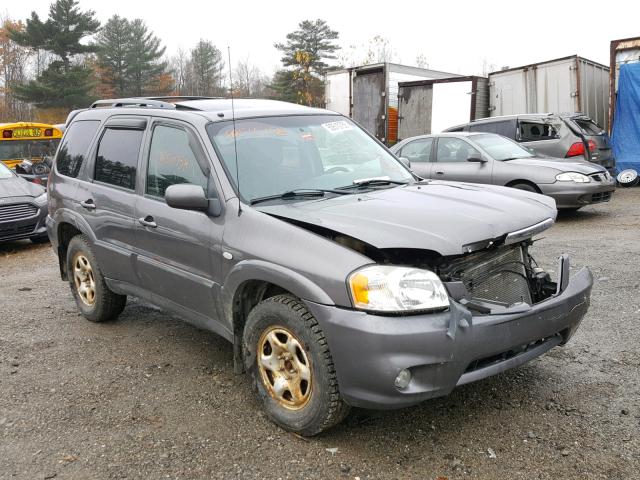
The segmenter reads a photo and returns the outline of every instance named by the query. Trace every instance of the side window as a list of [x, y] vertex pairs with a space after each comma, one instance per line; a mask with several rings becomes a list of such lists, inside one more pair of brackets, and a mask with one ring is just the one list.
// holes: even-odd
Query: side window
[[101, 138], [97, 153], [94, 180], [133, 190], [135, 186], [138, 158], [142, 140], [143, 130], [134, 130], [107, 128]]
[[437, 162], [466, 162], [468, 158], [481, 156], [479, 152], [466, 142], [457, 138], [440, 137], [438, 140], [437, 153]]
[[402, 148], [399, 155], [401, 157], [405, 157], [412, 162], [429, 162], [433, 142], [433, 138], [426, 138], [415, 140], [409, 143]]
[[519, 141], [533, 141], [546, 140], [558, 138], [558, 132], [559, 128], [549, 123], [519, 121]]
[[515, 138], [515, 132], [513, 126], [513, 122], [507, 121], [498, 121], [494, 122], [486, 122], [475, 124], [470, 125], [469, 130], [471, 132], [479, 132], [494, 133], [513, 139]]
[[169, 126], [159, 125], [154, 128], [150, 148], [146, 184], [146, 193], [158, 197], [164, 197], [166, 189], [171, 185], [188, 183], [202, 186], [206, 192], [207, 186], [207, 179], [196, 159], [196, 154], [189, 143], [189, 134], [183, 129]]
[[78, 121], [71, 124], [65, 136], [56, 158], [56, 168], [59, 173], [66, 176], [76, 178], [83, 163], [90, 143], [99, 126], [100, 122], [96, 120], [94, 121]]

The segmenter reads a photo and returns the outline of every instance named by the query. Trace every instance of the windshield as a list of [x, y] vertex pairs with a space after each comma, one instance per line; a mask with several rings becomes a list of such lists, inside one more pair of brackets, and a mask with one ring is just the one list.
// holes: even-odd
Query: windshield
[[[393, 156], [351, 121], [341, 116], [327, 115], [309, 115], [256, 118], [236, 121], [236, 137], [241, 197], [246, 201], [300, 189], [333, 189], [353, 186], [354, 182], [375, 178], [397, 182], [410, 182], [413, 178], [411, 173]], [[233, 182], [237, 185], [233, 125], [230, 121], [211, 123], [208, 127], [209, 135]]]
[[482, 134], [480, 135], [475, 135], [470, 138], [481, 147], [495, 160], [502, 161], [520, 158], [530, 158], [534, 156], [533, 154], [515, 142], [502, 136], [495, 134]]
[[2, 163], [0, 161], [0, 179], [5, 179], [13, 177], [13, 175], [9, 168]]
[[61, 139], [49, 139], [47, 140], [10, 140], [0, 141], [0, 160], [38, 159], [44, 156], [53, 156]]

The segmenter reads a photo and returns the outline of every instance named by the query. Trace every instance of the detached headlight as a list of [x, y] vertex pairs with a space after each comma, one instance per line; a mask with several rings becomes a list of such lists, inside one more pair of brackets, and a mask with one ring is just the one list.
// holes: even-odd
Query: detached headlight
[[363, 268], [349, 275], [348, 282], [355, 308], [363, 310], [383, 312], [397, 312], [441, 309], [449, 307], [449, 299], [446, 289], [436, 274], [430, 271], [415, 268], [377, 265]]
[[47, 194], [46, 192], [42, 194], [34, 199], [34, 201], [37, 205], [42, 206], [46, 205], [47, 203]]
[[571, 181], [577, 183], [588, 183], [592, 180], [587, 176], [577, 172], [564, 172], [566, 173], [561, 173], [556, 176], [556, 181], [564, 181], [568, 182]]

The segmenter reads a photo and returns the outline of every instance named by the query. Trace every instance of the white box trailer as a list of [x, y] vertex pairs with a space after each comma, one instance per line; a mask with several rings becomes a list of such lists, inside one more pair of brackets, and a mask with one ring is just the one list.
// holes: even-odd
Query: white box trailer
[[455, 74], [433, 70], [407, 66], [391, 63], [381, 63], [328, 72], [326, 80], [325, 89], [325, 96], [326, 108], [351, 117], [370, 133], [386, 144], [391, 145], [397, 141], [398, 127], [398, 86], [400, 82], [429, 79], [446, 78], [460, 76]]
[[399, 83], [398, 102], [398, 141], [414, 136], [440, 132], [446, 128], [488, 116], [488, 82], [487, 78], [475, 76], [466, 76], [449, 78], [408, 82]]
[[571, 113], [580, 112], [588, 116], [602, 127], [608, 128], [609, 92], [609, 67], [576, 55], [489, 73], [490, 116], [496, 116], [531, 113]]

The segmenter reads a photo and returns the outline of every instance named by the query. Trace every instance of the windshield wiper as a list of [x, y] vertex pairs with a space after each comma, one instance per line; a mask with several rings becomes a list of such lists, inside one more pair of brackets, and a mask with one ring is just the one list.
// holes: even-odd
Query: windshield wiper
[[273, 200], [284, 199], [284, 200], [296, 198], [311, 198], [324, 197], [326, 193], [332, 193], [340, 195], [344, 195], [349, 193], [343, 191], [330, 189], [297, 189], [284, 192], [281, 194], [272, 195], [254, 198], [250, 200], [250, 204], [252, 205], [263, 202]]
[[397, 185], [406, 185], [410, 182], [403, 181], [393, 180], [386, 177], [376, 177], [372, 178], [359, 179], [354, 180], [352, 185], [337, 187], [339, 190], [370, 186], [381, 185], [390, 185], [388, 184]]

